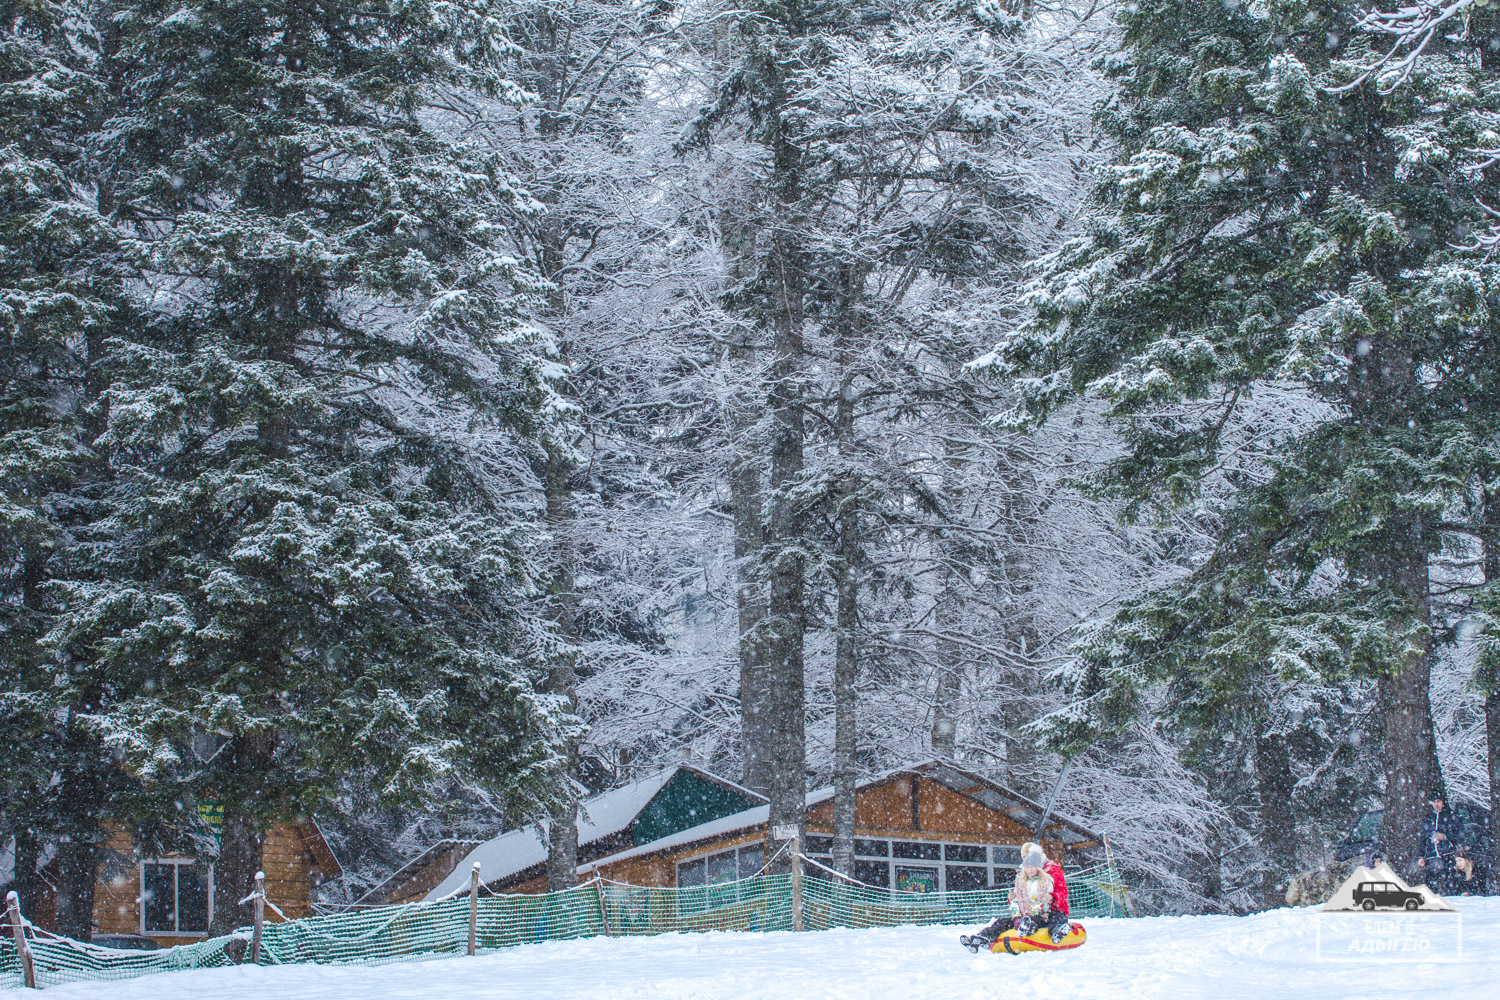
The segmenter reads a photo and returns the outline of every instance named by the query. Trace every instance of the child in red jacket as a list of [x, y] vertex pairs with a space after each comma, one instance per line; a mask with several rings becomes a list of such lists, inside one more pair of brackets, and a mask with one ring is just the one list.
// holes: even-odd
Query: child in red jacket
[[1049, 934], [1055, 943], [1061, 941], [1070, 931], [1068, 893], [1064, 874], [1061, 865], [1056, 861], [1048, 858], [1043, 866], [1043, 870], [1051, 876], [1053, 884], [1052, 902], [1048, 924]]
[[[960, 936], [960, 942], [971, 949], [989, 946], [1007, 926], [1012, 926], [1023, 934], [1030, 934], [1044, 926], [1054, 943], [1061, 942], [1070, 932], [1070, 925], [1066, 883], [1061, 867], [1057, 862], [1047, 858], [1038, 844], [1028, 842], [1022, 846], [1023, 867], [1018, 872], [1016, 889], [1012, 891], [1010, 914], [999, 917], [989, 925], [974, 935]], [[1026, 875], [1044, 875], [1043, 884], [1050, 882], [1050, 893], [1041, 906], [1023, 905], [1022, 886]]]

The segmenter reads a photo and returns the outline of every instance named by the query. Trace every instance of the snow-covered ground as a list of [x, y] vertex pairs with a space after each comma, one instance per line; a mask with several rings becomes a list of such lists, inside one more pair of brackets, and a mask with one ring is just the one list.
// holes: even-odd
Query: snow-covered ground
[[[720, 933], [619, 939], [600, 938], [526, 946], [492, 954], [370, 968], [295, 966], [188, 971], [110, 983], [73, 984], [46, 989], [48, 1000], [467, 1000], [923, 1000], [1018, 997], [1068, 1000], [1286, 998], [1305, 1000], [1432, 995], [1455, 999], [1495, 996], [1500, 976], [1500, 899], [1461, 900], [1462, 959], [1449, 962], [1406, 962], [1407, 955], [1381, 955], [1384, 928], [1356, 915], [1325, 915], [1322, 959], [1318, 952], [1318, 914], [1310, 910], [1279, 910], [1244, 918], [1200, 916], [1090, 921], [1088, 944], [1073, 952], [1014, 956], [967, 953], [956, 944], [957, 928], [906, 928], [795, 934]], [[1460, 919], [1446, 913], [1404, 918], [1438, 958], [1454, 958]], [[1373, 953], [1350, 952], [1350, 942]]]

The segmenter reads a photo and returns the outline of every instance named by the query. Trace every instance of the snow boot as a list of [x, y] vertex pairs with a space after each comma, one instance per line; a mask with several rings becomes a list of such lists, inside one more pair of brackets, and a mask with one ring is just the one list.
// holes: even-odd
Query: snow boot
[[959, 939], [961, 944], [972, 952], [990, 948], [994, 941], [1010, 924], [1010, 918], [1002, 916], [972, 935], [961, 935]]

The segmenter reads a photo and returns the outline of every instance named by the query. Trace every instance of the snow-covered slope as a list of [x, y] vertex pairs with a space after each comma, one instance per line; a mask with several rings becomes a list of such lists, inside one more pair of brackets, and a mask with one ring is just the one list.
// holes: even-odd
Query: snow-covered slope
[[[723, 933], [616, 939], [600, 938], [525, 946], [494, 954], [373, 968], [296, 966], [208, 970], [167, 974], [121, 982], [66, 985], [45, 990], [46, 1000], [444, 1000], [854, 1000], [990, 1000], [1004, 996], [1085, 1000], [1212, 998], [1216, 1000], [1327, 1000], [1428, 995], [1457, 998], [1491, 997], [1500, 974], [1500, 899], [1461, 900], [1463, 959], [1451, 964], [1410, 964], [1372, 956], [1353, 961], [1318, 961], [1316, 910], [1280, 910], [1243, 918], [1202, 916], [1090, 921], [1088, 944], [1073, 952], [1016, 956], [972, 955], [956, 945], [957, 928], [927, 927], [793, 934]], [[1393, 918], [1423, 921], [1419, 928], [1438, 928], [1438, 944], [1457, 946], [1458, 918], [1449, 913]], [[1349, 928], [1363, 927], [1363, 915], [1322, 915]]]

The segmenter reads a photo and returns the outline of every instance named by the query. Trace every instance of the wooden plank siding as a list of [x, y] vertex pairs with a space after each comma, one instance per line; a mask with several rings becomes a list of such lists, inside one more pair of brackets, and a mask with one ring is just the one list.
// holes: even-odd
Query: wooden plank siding
[[392, 880], [391, 884], [382, 891], [368, 895], [361, 902], [366, 905], [375, 904], [402, 904], [421, 900], [448, 877], [478, 842], [465, 842], [442, 848], [403, 877]]
[[[312, 914], [312, 889], [325, 878], [338, 874], [337, 864], [313, 824], [277, 824], [267, 832], [263, 846], [263, 869], [266, 873], [267, 898], [284, 912], [288, 920]], [[148, 859], [126, 829], [106, 823], [99, 878], [95, 888], [94, 919], [100, 933], [140, 934], [142, 926], [141, 907], [141, 862]], [[203, 935], [147, 935], [165, 947]], [[191, 856], [175, 851], [150, 857], [183, 858]], [[279, 922], [282, 918], [267, 907], [266, 921]]]
[[[1032, 830], [1003, 812], [989, 807], [928, 777], [907, 773], [857, 791], [854, 837], [1016, 846], [1033, 839]], [[668, 887], [675, 886], [677, 864], [747, 844], [763, 842], [768, 836], [764, 823], [754, 827], [709, 837], [698, 841], [608, 863], [595, 870], [605, 879], [634, 885]], [[806, 828], [809, 835], [833, 835], [833, 803], [829, 799], [807, 810]], [[544, 893], [545, 877], [532, 877], [502, 889], [511, 893]], [[1040, 842], [1049, 856], [1061, 859], [1065, 853], [1061, 840], [1044, 837]]]
[[[94, 908], [94, 920], [102, 933], [139, 934], [141, 925], [139, 903], [141, 893], [140, 870], [140, 853], [127, 830], [107, 824], [104, 851], [115, 852], [120, 862], [114, 865], [101, 865], [100, 877], [95, 887]], [[168, 945], [182, 942], [177, 938], [152, 938], [160, 944]]]

